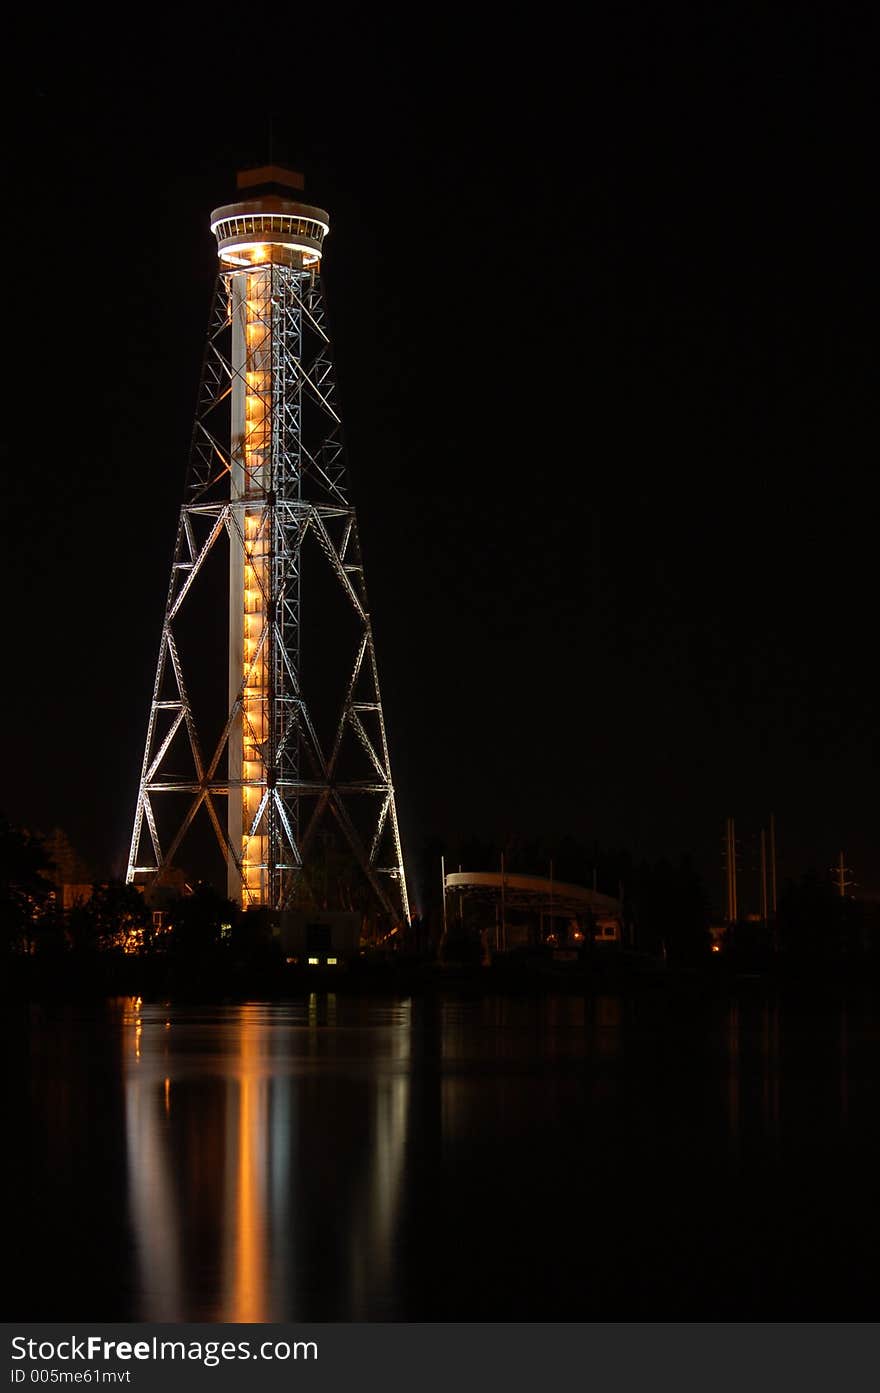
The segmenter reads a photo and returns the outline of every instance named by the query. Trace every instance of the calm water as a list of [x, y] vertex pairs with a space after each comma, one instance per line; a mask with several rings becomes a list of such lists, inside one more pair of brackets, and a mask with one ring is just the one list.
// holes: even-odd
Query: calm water
[[5, 1010], [11, 1062], [5, 1147], [12, 1160], [6, 1224], [14, 1287], [7, 1318], [259, 1321], [878, 1318], [875, 1267], [880, 1231], [880, 1029], [872, 999], [778, 1000], [755, 987], [727, 1000], [644, 996], [381, 1000], [317, 995], [301, 1002], [186, 1008], [119, 1000], [103, 1006], [37, 1006]]

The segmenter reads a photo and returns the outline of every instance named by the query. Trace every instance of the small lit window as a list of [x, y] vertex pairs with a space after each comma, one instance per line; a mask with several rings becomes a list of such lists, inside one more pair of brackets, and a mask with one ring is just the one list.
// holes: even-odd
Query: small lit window
[[320, 960], [316, 957], [308, 957], [308, 965], [318, 965]]
[[328, 965], [337, 965], [337, 958], [333, 957], [328, 957], [326, 961]]

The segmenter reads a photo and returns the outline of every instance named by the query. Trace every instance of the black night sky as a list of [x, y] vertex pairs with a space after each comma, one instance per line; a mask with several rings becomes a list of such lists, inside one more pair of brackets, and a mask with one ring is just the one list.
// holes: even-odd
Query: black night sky
[[862, 887], [880, 891], [877, 755], [876, 168], [876, 40], [865, 9], [784, 5], [622, 6], [595, 11], [507, 10], [483, 27], [477, 13], [304, 12], [271, 32], [239, 11], [210, 35], [180, 34], [169, 20], [126, 40], [73, 19], [50, 35], [22, 29], [8, 53], [4, 108], [7, 429], [3, 434], [9, 568], [3, 809], [11, 820], [44, 830], [60, 825], [101, 873], [123, 872], [216, 258], [207, 214], [234, 197], [236, 168], [274, 160], [305, 171], [307, 198], [331, 210], [325, 274], [406, 853], [432, 838], [572, 837], [655, 857], [691, 852], [719, 900], [722, 822], [733, 814], [745, 842], [776, 812], [782, 876], [829, 867], [842, 847]]

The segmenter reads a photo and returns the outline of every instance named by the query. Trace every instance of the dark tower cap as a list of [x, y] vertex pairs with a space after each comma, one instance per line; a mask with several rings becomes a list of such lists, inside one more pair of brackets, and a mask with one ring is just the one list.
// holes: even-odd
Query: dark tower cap
[[237, 189], [248, 190], [256, 193], [261, 192], [272, 193], [293, 190], [302, 191], [305, 187], [304, 177], [301, 173], [271, 164], [237, 172], [236, 178]]

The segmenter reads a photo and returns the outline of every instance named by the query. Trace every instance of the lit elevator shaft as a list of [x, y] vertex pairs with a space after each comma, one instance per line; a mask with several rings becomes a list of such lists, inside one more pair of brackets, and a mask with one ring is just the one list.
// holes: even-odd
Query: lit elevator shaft
[[230, 876], [230, 891], [238, 891], [245, 906], [270, 904], [269, 838], [265, 833], [265, 818], [256, 832], [271, 782], [272, 757], [271, 696], [273, 633], [270, 619], [272, 599], [272, 539], [273, 303], [273, 269], [268, 266], [231, 275], [234, 378], [232, 392], [233, 443], [230, 497], [233, 525], [230, 577], [230, 707], [241, 695], [240, 712], [234, 720], [229, 743], [229, 836], [241, 864], [241, 887]]

